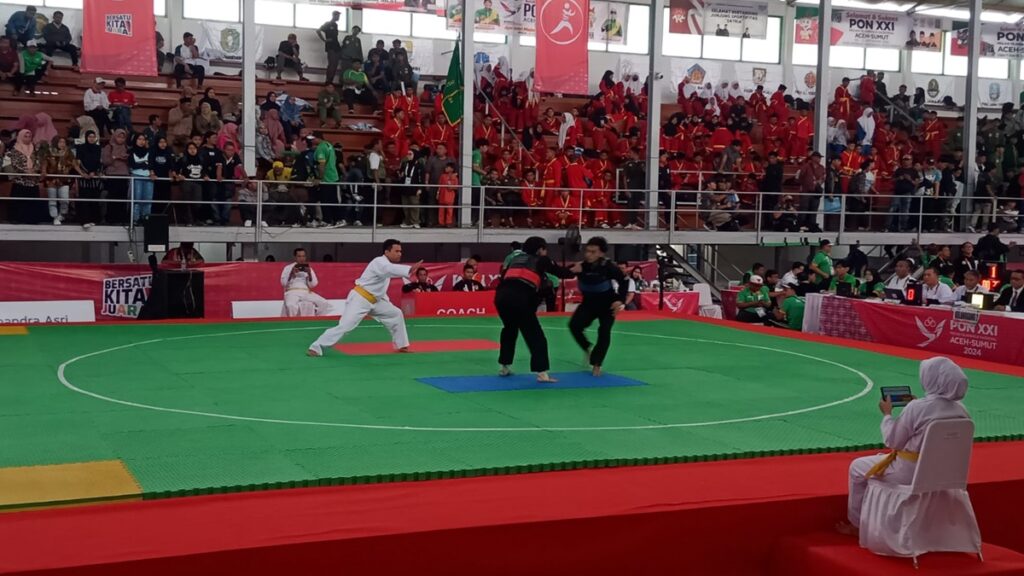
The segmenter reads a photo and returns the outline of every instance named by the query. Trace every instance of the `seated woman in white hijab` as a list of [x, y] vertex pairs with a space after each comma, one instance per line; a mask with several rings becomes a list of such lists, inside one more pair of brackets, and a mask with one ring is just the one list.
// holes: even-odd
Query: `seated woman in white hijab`
[[861, 116], [857, 122], [857, 129], [858, 143], [861, 147], [861, 155], [866, 156], [870, 155], [874, 138], [876, 122], [873, 116], [875, 111], [870, 107], [864, 108]]
[[868, 480], [873, 477], [877, 477], [888, 483], [905, 485], [912, 483], [918, 456], [928, 424], [935, 420], [971, 418], [961, 402], [966, 393], [968, 385], [964, 372], [950, 359], [943, 357], [935, 357], [920, 362], [920, 383], [927, 395], [922, 399], [915, 398], [905, 406], [898, 418], [892, 415], [892, 402], [885, 398], [878, 404], [882, 414], [881, 431], [885, 446], [890, 449], [891, 453], [857, 458], [850, 464], [849, 473], [848, 521], [837, 524], [836, 529], [843, 534], [854, 535], [858, 533], [862, 506]]

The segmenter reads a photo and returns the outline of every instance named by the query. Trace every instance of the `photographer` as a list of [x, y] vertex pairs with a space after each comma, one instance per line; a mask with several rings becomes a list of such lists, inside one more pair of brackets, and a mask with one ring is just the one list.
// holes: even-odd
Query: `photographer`
[[302, 313], [303, 308], [308, 310], [308, 306], [303, 306], [304, 302], [312, 304], [315, 316], [321, 316], [326, 315], [330, 307], [329, 302], [325, 299], [311, 290], [319, 284], [315, 273], [309, 265], [306, 252], [303, 248], [296, 248], [293, 253], [295, 261], [284, 268], [281, 275], [281, 284], [285, 291], [284, 296], [284, 308], [285, 316], [293, 317], [307, 315]]

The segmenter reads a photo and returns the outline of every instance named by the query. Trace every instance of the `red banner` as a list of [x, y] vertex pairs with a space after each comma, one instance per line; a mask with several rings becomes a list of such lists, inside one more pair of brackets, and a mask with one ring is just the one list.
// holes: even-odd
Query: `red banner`
[[494, 302], [495, 293], [489, 290], [474, 292], [425, 292], [410, 294], [403, 294], [401, 302], [401, 307], [405, 316], [472, 316], [495, 315], [497, 311]]
[[669, 32], [676, 34], [684, 34], [699, 35], [703, 34], [704, 6], [704, 0], [670, 0]]
[[[664, 306], [662, 311], [668, 313], [681, 316], [696, 315], [699, 313], [699, 294], [696, 292], [666, 292], [664, 295]], [[643, 292], [636, 295], [639, 302], [639, 306], [641, 310], [650, 311], [658, 311], [659, 302], [660, 298], [658, 292]]]
[[81, 68], [83, 72], [123, 75], [156, 76], [155, 20], [151, 2], [132, 0], [85, 0], [83, 12], [83, 39]]
[[854, 301], [853, 306], [874, 342], [919, 349], [936, 353], [979, 358], [990, 361], [1019, 365], [1024, 365], [1024, 320], [996, 313], [979, 313], [977, 321], [955, 319], [953, 309], [937, 307], [916, 308], [898, 305]]
[[537, 0], [536, 37], [535, 86], [538, 91], [568, 94], [589, 94], [588, 75], [589, 0]]

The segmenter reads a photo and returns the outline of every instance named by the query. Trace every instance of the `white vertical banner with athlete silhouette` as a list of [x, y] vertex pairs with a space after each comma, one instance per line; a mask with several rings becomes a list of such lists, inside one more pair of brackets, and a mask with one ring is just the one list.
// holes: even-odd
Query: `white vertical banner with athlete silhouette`
[[589, 93], [588, 80], [589, 60], [588, 56], [589, 20], [589, 0], [537, 0], [537, 33], [535, 71], [535, 88], [542, 92], [569, 94], [585, 94]]
[[625, 40], [628, 5], [624, 3], [610, 2], [590, 2], [588, 26], [589, 30], [589, 41], [604, 42], [615, 44], [623, 44]]

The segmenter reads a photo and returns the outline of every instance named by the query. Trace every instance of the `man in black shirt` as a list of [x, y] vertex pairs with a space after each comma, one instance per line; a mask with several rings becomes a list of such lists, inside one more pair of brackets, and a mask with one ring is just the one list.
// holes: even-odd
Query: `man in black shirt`
[[894, 187], [894, 195], [890, 209], [890, 216], [887, 230], [896, 232], [905, 231], [907, 227], [911, 200], [915, 191], [922, 179], [921, 174], [913, 168], [912, 157], [908, 155], [902, 158], [901, 167], [896, 170], [893, 175]]
[[402, 289], [402, 293], [427, 292], [438, 292], [438, 288], [434, 284], [429, 281], [427, 268], [420, 267], [416, 271], [416, 281], [405, 284]]
[[930, 262], [930, 267], [936, 270], [939, 276], [943, 276], [952, 280], [956, 277], [955, 270], [957, 269], [951, 260], [951, 248], [947, 245], [943, 245], [934, 259]]
[[[569, 329], [578, 344], [584, 351], [587, 364], [592, 367], [592, 373], [595, 377], [601, 375], [601, 368], [610, 345], [611, 332], [616, 313], [623, 309], [628, 287], [626, 277], [615, 263], [605, 258], [608, 247], [606, 240], [599, 235], [590, 239], [586, 245], [581, 271], [577, 275], [579, 288], [584, 298], [576, 309], [569, 323]], [[597, 343], [593, 347], [584, 332], [596, 319], [599, 323]]]
[[476, 274], [476, 268], [471, 264], [467, 264], [464, 266], [462, 279], [455, 283], [452, 289], [454, 291], [461, 291], [465, 292], [476, 291], [481, 291], [485, 290], [483, 284], [474, 278]]
[[204, 211], [206, 213], [205, 222], [208, 225], [212, 224], [216, 214], [213, 202], [218, 192], [217, 178], [218, 170], [222, 165], [223, 157], [216, 145], [217, 134], [212, 131], [202, 136], [203, 144], [199, 150], [199, 154], [203, 164], [202, 200], [207, 204]]
[[341, 56], [341, 45], [338, 38], [339, 33], [338, 22], [341, 13], [338, 11], [333, 11], [331, 20], [323, 24], [316, 32], [319, 39], [324, 42], [328, 61], [327, 69], [325, 73], [326, 79], [326, 83], [333, 83]]
[[300, 81], [308, 81], [303, 72], [303, 64], [300, 57], [300, 47], [298, 43], [296, 34], [289, 34], [286, 40], [280, 43], [276, 60], [276, 77], [279, 81], [282, 77], [282, 73], [285, 68], [291, 68], [297, 72]]
[[631, 148], [629, 158], [622, 168], [625, 175], [627, 189], [629, 190], [627, 207], [628, 211], [623, 218], [628, 222], [626, 229], [636, 230], [644, 228], [643, 223], [643, 215], [640, 209], [644, 206], [646, 200], [644, 191], [646, 187], [646, 164], [640, 159], [641, 153], [640, 148]]
[[958, 285], [963, 285], [965, 282], [965, 276], [968, 271], [978, 272], [981, 264], [979, 259], [974, 256], [974, 245], [970, 242], [965, 242], [961, 245], [959, 256], [954, 266], [955, 270], [953, 280]]

